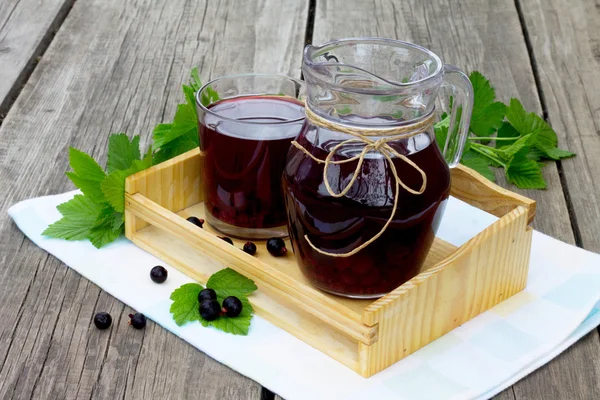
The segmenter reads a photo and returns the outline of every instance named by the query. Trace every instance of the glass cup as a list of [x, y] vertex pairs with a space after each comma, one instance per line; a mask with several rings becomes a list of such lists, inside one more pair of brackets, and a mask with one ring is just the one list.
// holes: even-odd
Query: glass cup
[[229, 236], [247, 239], [262, 239], [288, 236], [286, 214], [281, 179], [291, 141], [299, 134], [304, 122], [304, 88], [303, 82], [286, 76], [259, 74], [244, 74], [218, 78], [204, 85], [196, 94], [196, 100], [199, 123], [199, 132], [206, 220], [215, 229]]

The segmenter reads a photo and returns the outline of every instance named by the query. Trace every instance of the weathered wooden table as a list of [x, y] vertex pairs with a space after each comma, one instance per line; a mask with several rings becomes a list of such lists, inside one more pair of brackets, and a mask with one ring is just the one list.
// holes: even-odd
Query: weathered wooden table
[[[103, 398], [180, 398], [213, 399], [274, 398], [271, 392], [211, 359], [152, 322], [143, 332], [128, 329], [125, 316], [131, 310], [25, 239], [6, 214], [7, 208], [19, 200], [73, 189], [63, 173], [68, 169], [67, 150], [71, 145], [105, 160], [108, 133], [122, 131], [141, 135], [145, 146], [156, 123], [173, 117], [175, 103], [181, 100], [180, 87], [192, 66], [198, 66], [203, 79], [238, 72], [280, 72], [299, 77], [303, 45], [308, 42], [320, 43], [336, 37], [381, 36], [416, 42], [439, 53], [444, 60], [468, 71], [478, 69], [491, 78], [502, 101], [517, 96], [528, 110], [543, 114], [559, 133], [561, 146], [577, 153], [577, 157], [544, 168], [549, 190], [523, 192], [539, 202], [535, 228], [569, 243], [600, 253], [600, 186], [593, 177], [600, 175], [600, 5], [597, 0], [446, 0], [430, 1], [408, 0], [263, 0], [259, 1], [157, 0], [0, 0], [0, 8], [0, 274], [0, 398]], [[595, 330], [555, 360], [497, 396], [502, 399], [600, 399], [600, 339]], [[117, 322], [109, 334], [94, 329], [91, 319], [97, 310], [108, 310]]]

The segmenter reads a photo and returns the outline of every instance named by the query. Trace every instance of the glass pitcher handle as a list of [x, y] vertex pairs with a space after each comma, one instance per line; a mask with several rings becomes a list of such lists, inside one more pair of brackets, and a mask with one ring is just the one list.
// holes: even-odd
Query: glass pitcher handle
[[455, 167], [460, 161], [466, 140], [468, 136], [474, 97], [473, 88], [467, 75], [455, 66], [446, 64], [444, 67], [444, 80], [443, 87], [449, 88], [452, 96], [447, 102], [451, 107], [447, 138], [443, 148], [443, 154], [448, 164], [451, 168]]

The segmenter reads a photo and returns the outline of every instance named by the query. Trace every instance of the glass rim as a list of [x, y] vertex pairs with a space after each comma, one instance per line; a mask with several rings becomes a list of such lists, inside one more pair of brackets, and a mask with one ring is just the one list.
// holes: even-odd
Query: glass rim
[[[225, 79], [253, 77], [258, 77], [284, 79], [293, 82], [303, 88], [305, 87], [305, 82], [299, 79], [293, 78], [286, 75], [280, 74], [254, 73], [246, 73], [242, 74], [237, 74], [221, 76], [211, 80], [202, 86], [195, 94], [196, 105], [202, 109], [206, 113], [224, 120], [241, 124], [256, 125], [283, 125], [297, 123], [304, 120], [305, 116], [294, 119], [283, 121], [271, 121], [267, 122], [261, 121], [246, 121], [224, 116], [211, 110], [202, 104], [201, 99], [201, 93], [210, 85], [214, 83]], [[228, 99], [232, 99], [245, 96], [246, 95], [241, 95], [227, 98]], [[305, 108], [306, 106], [305, 102], [301, 102]]]
[[[316, 53], [331, 47], [342, 46], [346, 46], [354, 44], [378, 44], [393, 47], [407, 47], [422, 52], [436, 62], [436, 69], [425, 77], [418, 80], [404, 83], [394, 81], [376, 76], [376, 78], [388, 84], [392, 87], [407, 88], [417, 85], [421, 85], [438, 77], [443, 70], [444, 64], [440, 57], [435, 53], [429, 49], [416, 44], [395, 39], [379, 37], [350, 37], [330, 41], [317, 46], [310, 44], [305, 47], [303, 57], [303, 63], [312, 69], [321, 66], [334, 66], [342, 64], [357, 70], [360, 70], [372, 76], [372, 73], [362, 68], [349, 64], [326, 62], [315, 62], [313, 59]], [[364, 89], [360, 92], [370, 92], [364, 94], [378, 94], [386, 90], [377, 89]], [[328, 86], [347, 91], [349, 88], [333, 83], [327, 83]]]

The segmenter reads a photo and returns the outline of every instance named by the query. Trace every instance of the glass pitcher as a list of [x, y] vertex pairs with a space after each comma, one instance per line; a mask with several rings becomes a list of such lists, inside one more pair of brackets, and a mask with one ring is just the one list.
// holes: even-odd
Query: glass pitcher
[[[336, 40], [319, 47], [309, 46], [305, 49], [302, 68], [306, 84], [306, 120], [302, 130], [289, 151], [283, 179], [289, 231], [295, 256], [304, 275], [319, 289], [338, 295], [357, 298], [375, 298], [386, 294], [419, 273], [433, 241], [450, 192], [450, 168], [458, 164], [467, 137], [473, 100], [473, 89], [467, 76], [455, 67], [443, 64], [439, 57], [427, 49], [410, 43], [380, 38]], [[451, 111], [442, 152], [438, 147], [433, 129], [436, 113], [435, 104], [441, 91], [441, 103]]]

